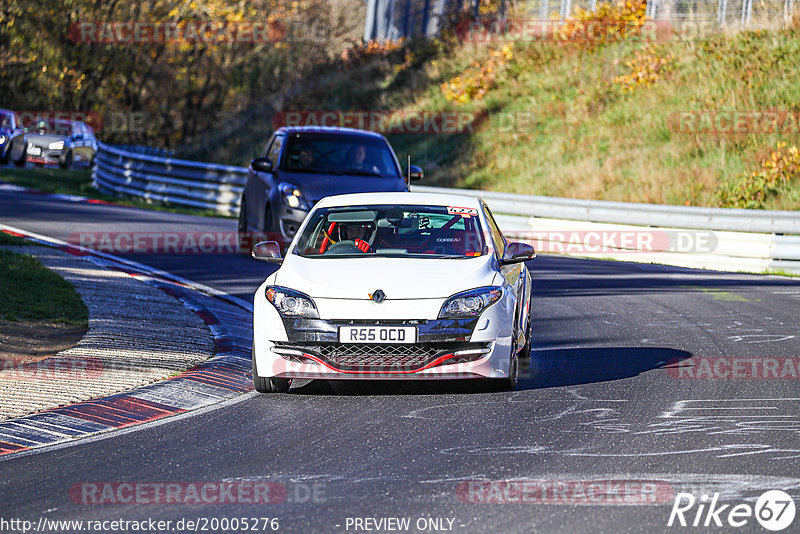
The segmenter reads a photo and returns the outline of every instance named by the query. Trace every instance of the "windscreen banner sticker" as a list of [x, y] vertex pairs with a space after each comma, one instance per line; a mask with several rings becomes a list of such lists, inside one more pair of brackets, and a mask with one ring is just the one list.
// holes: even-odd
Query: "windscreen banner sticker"
[[447, 209], [449, 215], [460, 215], [463, 217], [469, 217], [477, 215], [477, 209], [473, 208], [448, 206]]

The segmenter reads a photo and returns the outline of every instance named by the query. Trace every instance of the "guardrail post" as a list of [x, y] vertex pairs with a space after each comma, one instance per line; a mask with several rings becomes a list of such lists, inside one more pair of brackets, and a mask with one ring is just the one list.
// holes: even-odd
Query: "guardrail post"
[[561, 20], [564, 20], [569, 17], [571, 10], [571, 0], [561, 0], [560, 17]]
[[544, 21], [549, 20], [549, 0], [540, 0], [539, 15], [540, 21]]
[[740, 22], [740, 26], [744, 27], [748, 25], [750, 21], [752, 13], [752, 0], [743, 0], [742, 7], [741, 17]]

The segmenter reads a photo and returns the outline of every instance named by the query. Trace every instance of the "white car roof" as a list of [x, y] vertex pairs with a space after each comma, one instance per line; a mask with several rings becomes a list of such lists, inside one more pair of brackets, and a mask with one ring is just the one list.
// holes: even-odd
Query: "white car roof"
[[476, 197], [464, 195], [433, 193], [407, 192], [383, 192], [379, 193], [361, 193], [340, 195], [325, 197], [314, 206], [320, 208], [346, 206], [389, 204], [400, 204], [446, 206], [480, 208], [480, 200]]

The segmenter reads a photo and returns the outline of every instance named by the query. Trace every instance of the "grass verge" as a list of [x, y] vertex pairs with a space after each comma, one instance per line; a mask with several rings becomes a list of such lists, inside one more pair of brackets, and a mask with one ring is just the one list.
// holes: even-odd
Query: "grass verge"
[[104, 194], [95, 189], [92, 183], [91, 172], [87, 169], [76, 169], [66, 170], [44, 167], [35, 168], [6, 168], [0, 169], [0, 180], [13, 184], [49, 193], [76, 195], [126, 206], [184, 214], [219, 217], [230, 217], [211, 210], [196, 209], [168, 204], [149, 202], [126, 197], [120, 197]]
[[88, 323], [88, 310], [73, 286], [58, 275], [45, 267], [33, 256], [20, 254], [0, 249], [0, 318], [9, 321], [38, 321], [50, 323], [56, 323], [86, 327]]
[[31, 242], [21, 237], [16, 236], [0, 230], [0, 246], [6, 245], [17, 246], [27, 246], [38, 245], [38, 243]]

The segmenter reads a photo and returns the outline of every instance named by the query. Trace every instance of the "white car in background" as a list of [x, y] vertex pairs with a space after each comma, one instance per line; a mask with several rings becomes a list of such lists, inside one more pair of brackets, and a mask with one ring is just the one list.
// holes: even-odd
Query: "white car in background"
[[517, 382], [521, 357], [527, 359], [530, 352], [530, 320], [531, 278], [524, 262], [536, 256], [528, 244], [506, 242], [485, 202], [468, 196], [400, 192], [352, 194], [323, 198], [307, 216], [282, 260], [277, 242], [260, 243], [253, 248], [253, 257], [282, 264], [255, 292], [254, 306], [253, 379], [258, 392], [287, 392], [293, 379], [431, 379], [486, 378], [513, 389]]

